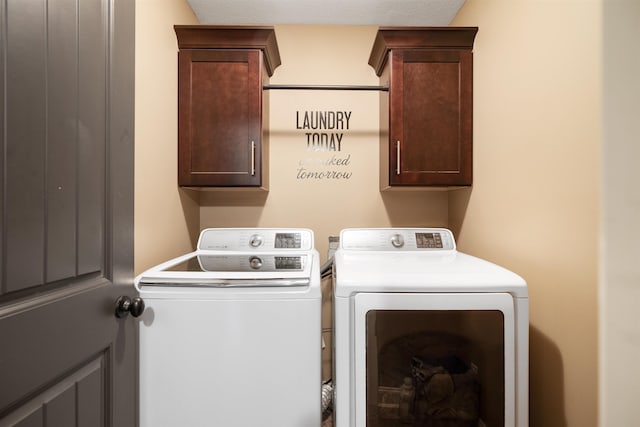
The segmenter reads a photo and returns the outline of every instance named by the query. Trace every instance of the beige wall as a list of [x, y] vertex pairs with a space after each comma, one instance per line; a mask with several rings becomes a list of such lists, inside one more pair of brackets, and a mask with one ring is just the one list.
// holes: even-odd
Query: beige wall
[[[314, 230], [318, 249], [324, 261], [326, 255], [328, 237], [347, 227], [420, 226], [447, 226], [447, 196], [445, 192], [416, 192], [380, 193], [378, 175], [378, 96], [378, 92], [314, 91], [289, 91], [270, 91], [270, 190], [268, 194], [207, 192], [201, 195], [201, 227], [235, 227], [239, 226], [280, 227], [307, 227]], [[282, 63], [271, 79], [271, 84], [378, 85], [378, 79], [368, 62], [377, 27], [357, 26], [282, 26], [275, 26]], [[344, 133], [339, 151], [316, 152], [307, 150], [307, 130], [297, 129], [296, 113], [319, 111], [351, 111], [349, 129], [337, 133]], [[301, 162], [308, 171], [328, 170], [351, 173], [350, 179], [298, 179], [298, 172]], [[318, 162], [330, 160], [332, 156], [350, 161], [348, 165], [331, 167], [318, 166]]]
[[597, 425], [598, 361], [598, 279], [601, 70], [601, 1], [554, 1], [468, 0], [451, 24], [479, 26], [474, 51], [474, 184], [472, 191], [450, 192], [450, 226], [457, 231], [459, 249], [494, 261], [521, 274], [529, 284], [531, 312], [530, 341], [530, 401], [531, 425], [541, 427], [569, 426], [584, 427]]
[[136, 0], [136, 65], [135, 124], [135, 270], [136, 274], [162, 261], [187, 252], [193, 249], [199, 226], [198, 194], [177, 189], [177, 42], [173, 28], [173, 24], [198, 24], [197, 20], [185, 0]]

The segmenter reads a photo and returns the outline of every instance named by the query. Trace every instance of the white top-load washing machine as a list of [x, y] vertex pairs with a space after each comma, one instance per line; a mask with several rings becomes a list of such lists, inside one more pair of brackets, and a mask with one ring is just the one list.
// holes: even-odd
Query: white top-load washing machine
[[386, 229], [347, 229], [342, 231], [334, 265], [334, 378], [335, 387], [334, 418], [337, 427], [438, 426], [487, 426], [526, 427], [528, 423], [528, 295], [525, 281], [517, 275], [492, 263], [458, 252], [452, 233], [445, 229], [390, 228]]
[[201, 232], [196, 251], [171, 260], [146, 271], [136, 278], [135, 285], [146, 305], [140, 324], [140, 426], [145, 427], [255, 427], [260, 426], [295, 427], [320, 425], [321, 419], [321, 297], [318, 253], [314, 248], [313, 231], [306, 229], [247, 229], [206, 229]]

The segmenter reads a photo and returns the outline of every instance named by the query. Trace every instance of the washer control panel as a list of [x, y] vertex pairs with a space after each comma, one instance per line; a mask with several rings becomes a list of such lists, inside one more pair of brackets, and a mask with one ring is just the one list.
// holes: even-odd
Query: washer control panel
[[341, 249], [356, 250], [379, 251], [452, 251], [456, 249], [454, 237], [450, 230], [441, 228], [374, 228], [372, 229], [348, 229], [342, 230], [340, 238], [340, 245]]
[[308, 229], [298, 229], [252, 228], [210, 228], [202, 231], [198, 242], [198, 250], [233, 251], [249, 251], [253, 250], [268, 251], [306, 251], [314, 249], [314, 238], [312, 230]]

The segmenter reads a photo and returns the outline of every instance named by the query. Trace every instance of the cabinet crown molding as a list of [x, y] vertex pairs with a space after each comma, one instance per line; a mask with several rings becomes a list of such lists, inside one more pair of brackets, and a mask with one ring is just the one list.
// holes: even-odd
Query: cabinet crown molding
[[205, 25], [175, 25], [174, 29], [178, 40], [178, 48], [182, 50], [187, 49], [260, 49], [263, 53], [265, 64], [269, 77], [273, 75], [274, 71], [282, 63], [273, 26], [227, 26]]
[[472, 50], [474, 41], [478, 28], [476, 27], [380, 27], [376, 35], [368, 63], [375, 71], [378, 76], [380, 76], [386, 63], [389, 51], [393, 49], [450, 49], [454, 50], [459, 49]]

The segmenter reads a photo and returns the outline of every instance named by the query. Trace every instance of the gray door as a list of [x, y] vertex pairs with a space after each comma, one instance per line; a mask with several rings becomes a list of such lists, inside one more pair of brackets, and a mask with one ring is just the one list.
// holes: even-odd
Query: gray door
[[0, 0], [0, 100], [0, 279], [0, 426], [108, 426], [127, 427], [136, 425], [136, 388], [137, 328], [133, 318], [115, 319], [114, 302], [119, 294], [132, 294], [133, 238], [133, 148], [134, 0]]

